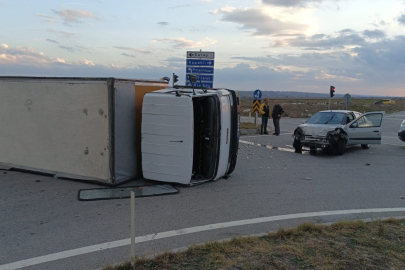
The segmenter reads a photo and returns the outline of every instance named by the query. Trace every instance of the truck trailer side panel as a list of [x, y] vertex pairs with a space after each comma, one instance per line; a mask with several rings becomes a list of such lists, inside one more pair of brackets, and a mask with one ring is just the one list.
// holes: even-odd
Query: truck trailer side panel
[[121, 79], [114, 78], [24, 77], [0, 77], [0, 167], [23, 169], [52, 174], [62, 177], [84, 180], [90, 180], [112, 185], [118, 184], [128, 180], [139, 178], [143, 175], [140, 164], [141, 149], [140, 144], [142, 99], [145, 92], [149, 92], [167, 87], [167, 82], [159, 80]]
[[28, 80], [0, 80], [0, 87], [1, 96], [0, 101], [0, 162], [7, 166], [24, 169], [63, 174], [80, 179], [91, 179], [107, 181], [110, 175], [109, 164], [110, 160], [109, 121], [110, 114], [109, 107], [109, 98], [107, 81], [86, 81]]

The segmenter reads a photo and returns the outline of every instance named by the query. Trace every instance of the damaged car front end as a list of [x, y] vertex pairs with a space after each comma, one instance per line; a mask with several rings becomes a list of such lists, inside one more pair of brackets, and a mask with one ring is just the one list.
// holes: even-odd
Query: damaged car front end
[[332, 149], [335, 153], [340, 155], [343, 154], [344, 149], [348, 140], [348, 135], [344, 128], [346, 124], [354, 119], [355, 117], [353, 113], [346, 111], [323, 111], [317, 113], [307, 121], [297, 127], [293, 136], [294, 140], [293, 145], [296, 151], [297, 152], [301, 152], [303, 147], [308, 147], [314, 152], [317, 148], [326, 149]]
[[341, 144], [341, 141], [347, 141], [347, 133], [340, 127], [335, 128], [329, 131], [326, 131], [326, 135], [320, 134], [306, 134], [302, 127], [297, 127], [293, 135], [294, 141], [293, 146], [297, 152], [302, 151], [302, 147], [308, 147], [312, 150], [316, 150], [317, 148], [328, 149], [337, 149], [338, 145]]

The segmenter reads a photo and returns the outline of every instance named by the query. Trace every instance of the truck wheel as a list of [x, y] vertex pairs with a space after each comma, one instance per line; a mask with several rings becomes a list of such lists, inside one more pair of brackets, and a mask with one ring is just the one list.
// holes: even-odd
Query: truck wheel
[[346, 145], [346, 141], [342, 139], [339, 139], [336, 145], [336, 155], [343, 155], [345, 148]]
[[371, 145], [369, 144], [361, 144], [362, 149], [369, 149]]
[[302, 145], [300, 141], [295, 139], [294, 138], [293, 146], [295, 150], [295, 152], [300, 153], [302, 152]]

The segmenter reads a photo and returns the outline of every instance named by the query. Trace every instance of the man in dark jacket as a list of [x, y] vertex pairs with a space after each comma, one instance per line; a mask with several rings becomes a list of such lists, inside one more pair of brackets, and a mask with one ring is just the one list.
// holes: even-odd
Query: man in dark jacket
[[271, 115], [273, 119], [274, 129], [275, 127], [275, 133], [272, 134], [278, 136], [280, 133], [280, 120], [281, 116], [284, 112], [283, 108], [279, 104], [277, 100], [274, 101], [274, 106], [272, 111], [272, 115]]
[[262, 116], [261, 133], [260, 133], [261, 135], [266, 134], [268, 134], [267, 130], [267, 126], [268, 120], [270, 117], [270, 108], [268, 102], [270, 101], [266, 98], [264, 103], [261, 106], [258, 111]]

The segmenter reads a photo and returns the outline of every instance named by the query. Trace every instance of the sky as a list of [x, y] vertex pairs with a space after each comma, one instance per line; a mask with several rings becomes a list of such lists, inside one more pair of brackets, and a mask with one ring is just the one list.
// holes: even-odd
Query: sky
[[79, 0], [64, 1], [24, 0], [0, 0], [0, 76], [56, 76], [111, 77], [156, 79], [176, 73], [179, 77], [179, 83], [184, 85], [186, 69], [186, 51], [215, 51], [214, 86], [240, 90], [300, 91], [305, 92], [328, 93], [330, 85], [336, 86], [336, 94], [405, 96], [405, 0], [229, 0], [139, 0], [135, 1]]

